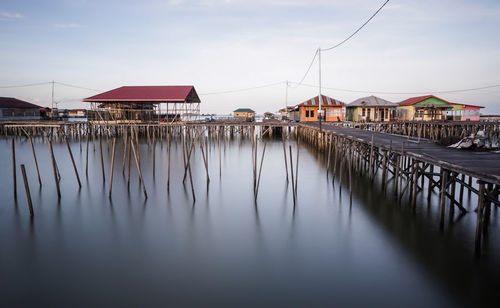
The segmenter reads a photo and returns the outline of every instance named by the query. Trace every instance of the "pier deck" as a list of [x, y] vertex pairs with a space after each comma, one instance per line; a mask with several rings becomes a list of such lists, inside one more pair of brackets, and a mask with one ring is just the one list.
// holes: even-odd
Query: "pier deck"
[[[448, 169], [471, 176], [484, 181], [500, 185], [500, 153], [486, 152], [478, 152], [449, 148], [438, 144], [434, 141], [426, 139], [409, 138], [405, 136], [397, 135], [354, 128], [322, 124], [322, 130], [347, 137], [355, 138], [359, 141], [370, 144], [373, 134], [374, 146], [387, 149], [391, 146], [392, 141], [392, 151], [401, 151], [403, 144], [405, 153], [410, 156], [414, 156], [421, 160], [432, 162], [436, 165], [444, 166]], [[318, 123], [313, 123], [304, 125], [319, 128]]]

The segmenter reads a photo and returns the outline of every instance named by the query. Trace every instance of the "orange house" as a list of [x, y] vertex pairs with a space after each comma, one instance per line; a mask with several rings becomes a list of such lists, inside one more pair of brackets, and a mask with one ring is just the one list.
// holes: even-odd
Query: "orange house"
[[[343, 120], [345, 113], [345, 103], [342, 102], [324, 95], [322, 95], [322, 104], [321, 108], [323, 111], [323, 120], [327, 122], [339, 122]], [[317, 96], [299, 104], [298, 104], [301, 122], [307, 122], [318, 121], [319, 98]]]

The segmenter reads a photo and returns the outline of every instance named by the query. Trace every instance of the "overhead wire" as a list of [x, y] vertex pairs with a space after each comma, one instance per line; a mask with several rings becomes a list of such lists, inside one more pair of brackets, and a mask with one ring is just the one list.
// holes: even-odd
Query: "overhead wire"
[[18, 85], [0, 86], [0, 88], [18, 88], [27, 87], [43, 85], [49, 84], [52, 82], [39, 82], [41, 83], [24, 84]]
[[337, 44], [331, 47], [327, 48], [321, 49], [322, 51], [326, 51], [334, 49], [340, 46], [346, 42], [350, 39], [355, 35], [371, 21], [383, 8], [389, 1], [390, 0], [386, 0], [378, 10], [373, 14], [372, 14], [370, 18], [366, 21], [356, 30], [349, 36], [345, 39]]
[[316, 58], [318, 54], [318, 50], [317, 49], [305, 73], [300, 81], [296, 86], [295, 86], [291, 88], [296, 88], [300, 86], [307, 76]]
[[[341, 88], [325, 87], [321, 87], [324, 89], [339, 91], [348, 92], [359, 93], [382, 94], [406, 95], [417, 95], [422, 94], [420, 95], [431, 94], [441, 94], [452, 93], [467, 92], [481, 90], [489, 89], [493, 88], [500, 87], [500, 84], [494, 84], [496, 85], [491, 85], [472, 88], [457, 89], [451, 90], [432, 91], [420, 92], [399, 92], [381, 91], [359, 90], [345, 89]], [[316, 88], [318, 86], [307, 84], [302, 84], [303, 86]], [[290, 83], [295, 83], [294, 81]]]

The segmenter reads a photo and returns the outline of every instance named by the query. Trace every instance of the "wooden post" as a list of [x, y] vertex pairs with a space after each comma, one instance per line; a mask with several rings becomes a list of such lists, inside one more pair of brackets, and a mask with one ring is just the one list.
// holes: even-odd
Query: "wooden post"
[[476, 230], [475, 241], [475, 251], [476, 255], [480, 255], [481, 253], [481, 241], [483, 226], [483, 217], [484, 201], [485, 183], [481, 181], [478, 181], [479, 187], [478, 197], [477, 218]]
[[53, 169], [54, 179], [55, 181], [58, 198], [60, 199], [61, 195], [60, 190], [58, 177], [57, 172], [57, 168], [56, 161], [54, 156], [52, 142], [49, 140], [47, 140], [49, 146], [51, 158]]
[[286, 176], [287, 185], [288, 185], [289, 179], [288, 175], [287, 158], [285, 146], [285, 138], [283, 133], [282, 136], [282, 144], [283, 148], [284, 160]]
[[110, 170], [110, 175], [109, 192], [109, 197], [111, 197], [112, 193], [113, 174], [113, 172], [115, 156], [116, 138], [114, 137], [113, 137], [112, 152], [112, 156]]
[[147, 197], [147, 193], [144, 182], [142, 176], [142, 174], [140, 166], [140, 162], [139, 162], [135, 147], [133, 142], [131, 142], [132, 151], [134, 156], [134, 158], [136, 165], [140, 181], [142, 184], [143, 192], [146, 199]]
[[74, 159], [69, 143], [68, 139], [66, 139], [66, 142], [67, 146], [70, 156], [73, 166], [75, 173], [79, 186], [80, 187], [81, 187], [81, 183], [77, 169]]
[[170, 179], [170, 164], [171, 146], [171, 131], [169, 128], [167, 136], [167, 191], [169, 191]]
[[89, 135], [87, 132], [86, 141], [86, 175], [88, 178], [88, 164], [89, 148]]
[[12, 162], [13, 178], [14, 198], [17, 202], [17, 182], [16, 167], [15, 148], [14, 138], [11, 139], [11, 144]]
[[443, 229], [444, 227], [445, 203], [446, 205], [446, 195], [448, 180], [448, 171], [443, 169], [442, 168], [441, 175], [441, 180], [440, 201], [440, 228]]
[[42, 183], [39, 170], [37, 159], [33, 143], [32, 138], [33, 137], [29, 136], [29, 139], [32, 152], [36, 169], [39, 183], [40, 186], [42, 186]]
[[23, 178], [26, 195], [29, 209], [30, 215], [32, 218], [34, 215], [34, 214], [31, 196], [29, 186], [27, 179], [25, 168], [25, 164], [21, 164], [21, 170]]
[[289, 145], [290, 163], [291, 176], [292, 182], [292, 190], [293, 198], [294, 206], [296, 201], [295, 188], [294, 174], [293, 169], [293, 161], [291, 145]]
[[105, 181], [105, 174], [103, 158], [102, 143], [101, 139], [101, 135], [99, 135], [98, 139], [99, 143], [100, 155], [101, 166], [102, 174], [103, 184]]

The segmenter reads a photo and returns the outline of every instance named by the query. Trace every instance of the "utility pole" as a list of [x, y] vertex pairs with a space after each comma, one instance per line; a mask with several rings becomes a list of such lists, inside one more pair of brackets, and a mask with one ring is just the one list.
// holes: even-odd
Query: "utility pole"
[[52, 110], [54, 107], [54, 79], [52, 82], [52, 92], [51, 105]]
[[319, 121], [319, 129], [321, 132], [322, 128], [321, 124], [322, 112], [322, 108], [321, 110], [322, 104], [321, 85], [321, 48], [318, 48], [319, 70], [319, 96], [318, 94], [319, 102], [319, 106], [317, 114]]
[[286, 89], [285, 106], [285, 111], [284, 113], [288, 121], [289, 118], [288, 109], [288, 92], [289, 82], [290, 81], [286, 80]]

